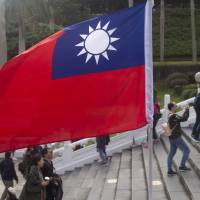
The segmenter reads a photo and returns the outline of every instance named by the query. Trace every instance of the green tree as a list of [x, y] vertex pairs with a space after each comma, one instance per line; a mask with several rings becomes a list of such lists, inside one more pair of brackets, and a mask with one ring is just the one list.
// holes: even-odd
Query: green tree
[[5, 8], [5, 0], [0, 0], [0, 31], [1, 29], [0, 34], [0, 69], [2, 65], [6, 62], [7, 58], [7, 47], [6, 30], [6, 25]]
[[195, 16], [195, 4], [194, 0], [190, 0], [191, 17], [191, 23], [192, 39], [192, 58], [193, 62], [196, 62], [197, 60], [197, 46], [196, 35], [196, 31]]
[[21, 0], [15, 0], [16, 4], [16, 6], [17, 10], [16, 10], [18, 26], [18, 36], [19, 34], [18, 40], [19, 38], [18, 43], [18, 52], [19, 54], [25, 50], [26, 49], [25, 38], [25, 13], [24, 2]]
[[165, 4], [164, 0], [161, 0], [160, 7], [160, 61], [164, 61], [164, 52], [165, 44], [164, 46], [165, 36], [164, 38], [165, 32]]

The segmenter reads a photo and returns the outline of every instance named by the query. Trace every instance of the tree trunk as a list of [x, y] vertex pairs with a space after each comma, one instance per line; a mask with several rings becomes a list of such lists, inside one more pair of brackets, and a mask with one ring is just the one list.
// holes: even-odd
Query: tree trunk
[[165, 5], [164, 0], [161, 0], [160, 9], [160, 61], [164, 61], [164, 56], [165, 42], [164, 44], [165, 40]]
[[134, 2], [134, 0], [128, 0], [129, 7], [132, 7]]
[[18, 1], [17, 5], [17, 9], [18, 25], [18, 35], [19, 33], [18, 37], [19, 36], [18, 40], [19, 38], [18, 45], [18, 52], [19, 54], [25, 50], [25, 27], [24, 16], [25, 18], [24, 13], [24, 7], [22, 2], [20, 1]]
[[197, 60], [197, 46], [196, 35], [196, 31], [195, 16], [195, 5], [194, 0], [190, 0], [191, 16], [191, 22], [192, 38], [192, 58], [193, 62], [196, 62]]
[[54, 14], [53, 1], [52, 0], [48, 0], [49, 14], [50, 12], [49, 21], [49, 27], [51, 32], [54, 32], [55, 30], [55, 21]]
[[6, 31], [6, 27], [5, 10], [5, 0], [0, 0], [0, 69], [7, 60], [7, 48]]

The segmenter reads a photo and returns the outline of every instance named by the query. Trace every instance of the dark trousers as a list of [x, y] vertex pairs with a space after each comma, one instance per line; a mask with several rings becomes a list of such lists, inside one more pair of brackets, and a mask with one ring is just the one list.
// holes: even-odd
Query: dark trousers
[[[156, 126], [159, 120], [154, 118], [153, 123], [153, 134], [152, 135], [154, 140], [158, 139], [156, 128]], [[147, 142], [148, 140], [148, 131], [147, 133]]]
[[199, 113], [197, 114], [196, 112], [196, 119], [193, 129], [192, 134], [194, 135], [195, 139], [198, 139], [200, 135], [200, 114]]
[[51, 195], [53, 194], [50, 194], [46, 193], [46, 200], [55, 200], [54, 196]]
[[153, 122], [153, 139], [157, 139], [158, 138], [156, 128], [157, 122], [158, 124], [158, 119], [154, 119]]
[[46, 191], [46, 200], [55, 200], [54, 194], [53, 193], [53, 188], [54, 190], [53, 186], [54, 187], [53, 183], [51, 183], [47, 186]]

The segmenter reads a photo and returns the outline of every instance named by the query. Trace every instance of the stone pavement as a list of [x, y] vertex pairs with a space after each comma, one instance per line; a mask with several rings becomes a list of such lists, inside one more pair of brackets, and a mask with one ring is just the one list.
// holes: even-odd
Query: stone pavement
[[[80, 168], [78, 168], [71, 172], [67, 172], [62, 176], [64, 192], [64, 196], [63, 200], [147, 200], [147, 188], [148, 166], [148, 149], [143, 148], [141, 145], [132, 149], [125, 150], [121, 153], [114, 154], [108, 165], [102, 166], [95, 162]], [[173, 177], [167, 177], [167, 153], [169, 150], [169, 143], [167, 138], [161, 136], [161, 143], [154, 145], [153, 164], [153, 200], [200, 200], [200, 144], [194, 143], [190, 136], [192, 130], [185, 128], [185, 132], [184, 139], [188, 144], [191, 150], [190, 158], [188, 165], [192, 168], [191, 172], [184, 173], [179, 171], [178, 168], [181, 156], [181, 152], [179, 150], [174, 160], [174, 169], [177, 171], [178, 175]], [[23, 177], [18, 172], [20, 181], [16, 188], [17, 194], [19, 195], [24, 183]], [[0, 181], [0, 193], [2, 193], [4, 187]]]

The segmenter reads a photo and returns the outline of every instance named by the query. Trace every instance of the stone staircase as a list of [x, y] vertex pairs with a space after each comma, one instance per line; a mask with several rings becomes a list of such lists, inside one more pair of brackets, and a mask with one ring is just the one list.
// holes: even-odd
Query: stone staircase
[[[121, 153], [112, 154], [113, 155], [107, 166], [102, 166], [96, 161], [81, 168], [77, 168], [71, 172], [67, 172], [62, 176], [64, 191], [64, 196], [63, 200], [147, 200], [148, 186], [147, 188], [148, 168], [148, 149], [141, 146], [138, 146], [126, 149]], [[174, 160], [174, 168], [177, 172], [178, 176], [168, 177], [167, 174], [167, 153], [169, 150], [169, 145], [168, 138], [162, 136], [160, 144], [154, 144], [153, 155], [153, 200], [200, 200], [200, 144], [192, 141], [191, 136], [191, 128], [184, 128], [184, 138], [191, 150], [190, 158], [188, 164], [192, 169], [192, 171], [185, 173], [179, 171], [178, 168], [182, 154], [179, 150], [178, 150]], [[20, 182], [18, 186], [16, 186], [18, 196], [24, 183], [23, 179], [20, 175]], [[0, 186], [0, 193], [3, 189], [2, 183]]]

